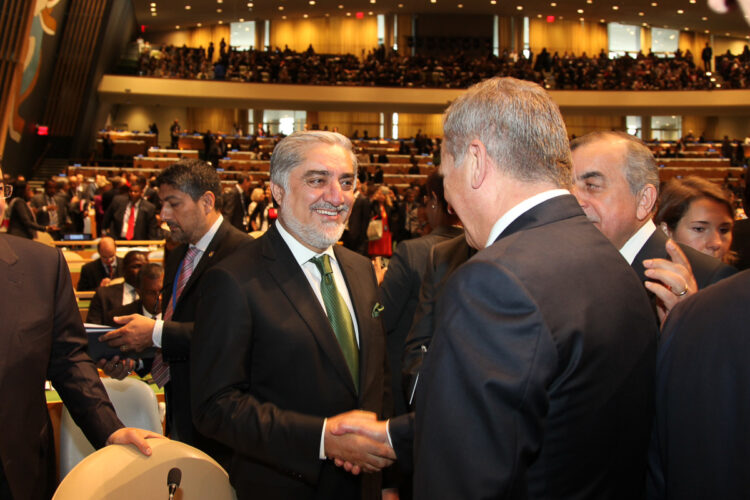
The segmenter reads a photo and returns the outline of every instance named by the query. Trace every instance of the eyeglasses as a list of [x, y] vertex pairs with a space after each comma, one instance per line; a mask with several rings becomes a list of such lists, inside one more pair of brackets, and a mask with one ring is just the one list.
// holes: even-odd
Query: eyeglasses
[[11, 185], [3, 184], [3, 195], [5, 199], [6, 199], [10, 198], [13, 192], [13, 186]]

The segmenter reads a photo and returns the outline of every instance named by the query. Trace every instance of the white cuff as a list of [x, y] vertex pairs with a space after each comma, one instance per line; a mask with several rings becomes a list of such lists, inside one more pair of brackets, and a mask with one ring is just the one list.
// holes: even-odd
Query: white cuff
[[390, 420], [389, 418], [386, 422], [386, 434], [388, 442], [388, 444], [393, 450], [393, 443], [390, 434]]
[[325, 450], [324, 443], [326, 427], [327, 422], [327, 418], [325, 418], [324, 421], [323, 425], [323, 429], [321, 435], [319, 451], [319, 458], [322, 460], [326, 460], [327, 458], [325, 454]]
[[162, 334], [164, 322], [165, 321], [157, 319], [155, 322], [152, 333], [152, 341], [154, 346], [160, 348], [162, 347]]

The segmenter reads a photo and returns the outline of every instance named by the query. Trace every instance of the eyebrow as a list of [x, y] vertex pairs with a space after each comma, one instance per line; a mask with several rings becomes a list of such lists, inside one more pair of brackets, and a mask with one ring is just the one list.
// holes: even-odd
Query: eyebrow
[[589, 171], [577, 177], [579, 178], [577, 179], [584, 180], [592, 178], [604, 178], [604, 175], [599, 171]]

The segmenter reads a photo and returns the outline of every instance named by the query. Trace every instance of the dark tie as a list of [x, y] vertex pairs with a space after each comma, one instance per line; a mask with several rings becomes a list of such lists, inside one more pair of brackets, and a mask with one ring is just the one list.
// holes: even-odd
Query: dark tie
[[359, 354], [352, 319], [346, 304], [338, 290], [333, 275], [329, 255], [324, 255], [310, 259], [317, 267], [321, 274], [320, 290], [329, 321], [337, 339], [353, 379], [355, 388], [359, 388]]
[[[202, 251], [195, 247], [190, 247], [187, 252], [182, 262], [175, 294], [169, 301], [164, 316], [162, 320], [167, 321], [171, 319], [174, 313], [174, 304], [179, 298], [193, 272], [194, 268], [193, 263], [196, 257]], [[170, 379], [169, 364], [163, 360], [161, 349], [157, 349], [152, 366], [151, 375], [158, 387], [163, 387]]]

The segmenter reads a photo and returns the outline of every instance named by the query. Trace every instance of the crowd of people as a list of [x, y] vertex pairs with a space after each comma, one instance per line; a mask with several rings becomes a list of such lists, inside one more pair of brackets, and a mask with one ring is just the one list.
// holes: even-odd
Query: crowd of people
[[203, 48], [168, 46], [153, 48], [146, 44], [138, 60], [137, 73], [144, 77], [219, 80], [264, 83], [431, 88], [465, 88], [492, 76], [507, 76], [535, 82], [550, 90], [704, 90], [720, 88], [747, 88], [750, 83], [750, 50], [747, 46], [740, 55], [725, 54], [717, 58], [716, 69], [721, 78], [717, 78], [703, 65], [697, 64], [690, 50], [679, 51], [668, 57], [658, 57], [651, 52], [612, 58], [603, 50], [597, 55], [550, 52], [543, 48], [537, 55], [505, 51], [499, 56], [471, 56], [462, 52], [440, 56], [409, 55], [379, 47], [359, 57], [351, 54], [318, 54], [311, 45], [305, 52], [296, 52], [289, 49], [261, 50], [240, 50], [227, 46], [213, 60], [213, 53]]
[[[111, 198], [102, 215], [99, 258], [88, 264], [86, 282], [97, 288], [88, 314], [116, 328], [99, 339], [133, 356], [95, 360], [110, 377], [149, 374], [165, 392], [168, 436], [201, 449], [226, 468], [238, 498], [600, 498], [623, 499], [742, 498], [747, 493], [745, 474], [728, 472], [743, 462], [747, 446], [747, 306], [750, 270], [738, 274], [732, 250], [736, 204], [722, 188], [698, 178], [673, 179], [662, 189], [655, 157], [645, 143], [623, 132], [594, 132], [570, 141], [559, 109], [540, 85], [511, 78], [491, 78], [465, 91], [445, 112], [440, 168], [424, 184], [401, 191], [357, 177], [357, 157], [350, 139], [330, 131], [301, 131], [279, 140], [271, 157], [269, 185], [244, 177], [224, 191], [216, 169], [200, 159], [180, 159], [149, 180], [130, 173], [116, 187], [71, 177], [65, 183], [47, 182], [44, 192], [30, 197], [28, 186], [8, 206], [10, 217], [25, 207], [37, 230], [62, 231], [74, 207]], [[18, 322], [6, 345], [38, 381], [52, 379], [93, 444], [135, 443], [147, 454], [149, 433], [125, 428], [117, 418], [84, 351], [86, 343], [67, 268], [60, 253], [14, 235], [0, 235], [0, 277], [13, 293], [2, 302], [33, 319]], [[29, 442], [8, 448], [3, 440], [0, 498], [43, 498], [54, 486], [54, 479], [27, 472], [53, 469], [54, 452], [34, 453], [50, 435], [30, 425]], [[168, 237], [163, 266], [154, 265], [138, 249], [117, 260], [115, 241]], [[24, 180], [4, 178], [0, 210]], [[3, 418], [22, 421], [23, 405], [14, 405]], [[735, 237], [737, 253], [747, 253], [750, 237]], [[33, 334], [50, 342], [14, 342], [16, 337]], [[44, 398], [36, 398], [35, 411], [42, 415]]]

